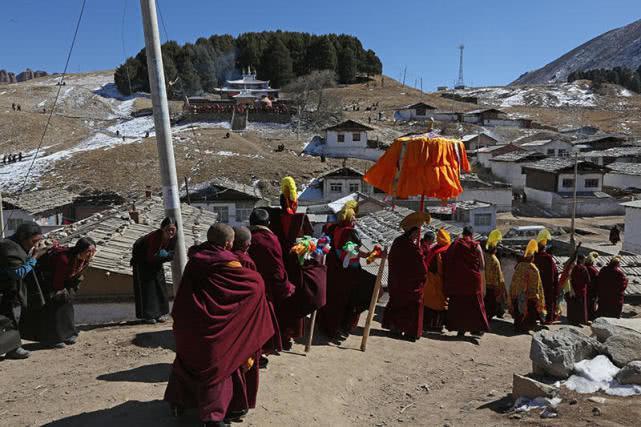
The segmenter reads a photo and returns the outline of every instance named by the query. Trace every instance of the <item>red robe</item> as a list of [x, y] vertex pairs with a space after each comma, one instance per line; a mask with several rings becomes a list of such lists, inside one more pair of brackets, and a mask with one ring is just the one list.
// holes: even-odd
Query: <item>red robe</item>
[[278, 340], [271, 345], [268, 342], [265, 352], [277, 352], [282, 350], [282, 335], [289, 320], [287, 315], [287, 311], [283, 306], [286, 300], [292, 296], [295, 290], [294, 285], [290, 282], [285, 268], [281, 246], [276, 236], [271, 230], [261, 227], [252, 227], [252, 241], [248, 253], [254, 261], [258, 271], [265, 282], [267, 299], [272, 306], [278, 320], [279, 330], [277, 331]]
[[467, 237], [455, 239], [445, 254], [444, 261], [444, 291], [449, 300], [447, 318], [447, 329], [451, 331], [464, 332], [481, 332], [490, 330], [484, 305], [482, 283], [482, 273], [481, 268], [483, 260], [479, 247], [479, 243]]
[[384, 312], [382, 326], [387, 329], [403, 332], [406, 336], [417, 339], [421, 337], [423, 328], [423, 293], [427, 272], [425, 262], [421, 248], [406, 233], [395, 239], [391, 247], [389, 255], [389, 265], [388, 286], [389, 300]]
[[[201, 421], [222, 421], [229, 410], [237, 411], [254, 407], [258, 384], [258, 361], [261, 347], [274, 333], [261, 277], [258, 273], [242, 267], [233, 253], [208, 243], [190, 248], [188, 262], [172, 309], [173, 325], [176, 347], [176, 356], [165, 395], [166, 401], [184, 408], [197, 407]], [[251, 357], [256, 363], [247, 371], [247, 363]]]
[[588, 319], [591, 321], [597, 318], [596, 314], [597, 310], [596, 304], [597, 300], [597, 280], [599, 272], [598, 268], [593, 265], [586, 265], [586, 267], [590, 276], [590, 282], [588, 286], [587, 293], [587, 309]]
[[570, 279], [574, 297], [566, 293], [567, 315], [569, 323], [576, 325], [583, 324], [587, 324], [588, 320], [587, 301], [587, 292], [591, 280], [590, 275], [585, 265], [578, 264], [573, 267]]
[[534, 255], [534, 265], [538, 268], [540, 275], [544, 292], [545, 302], [547, 314], [546, 319], [546, 323], [550, 323], [554, 321], [558, 320], [557, 309], [557, 305], [560, 293], [559, 274], [556, 264], [553, 258], [549, 253], [541, 251]]
[[628, 284], [628, 280], [624, 273], [618, 265], [609, 264], [602, 268], [598, 275], [597, 279], [598, 317], [609, 317], [620, 318], [622, 312], [624, 301], [624, 294]]

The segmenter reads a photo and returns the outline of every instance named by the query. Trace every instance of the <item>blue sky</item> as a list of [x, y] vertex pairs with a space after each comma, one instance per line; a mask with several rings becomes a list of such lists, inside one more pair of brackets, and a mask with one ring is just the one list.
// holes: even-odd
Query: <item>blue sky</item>
[[[632, 15], [638, 9], [638, 0], [488, 0], [484, 1], [462, 0], [437, 1], [429, 0], [382, 1], [376, 0], [325, 0], [321, 1], [293, 0], [159, 0], [170, 40], [185, 42], [216, 33], [238, 34], [243, 32], [279, 29], [317, 33], [347, 33], [359, 37], [365, 47], [374, 49], [382, 60], [386, 74], [398, 79], [403, 67], [407, 65], [407, 82], [412, 83], [422, 76], [424, 88], [433, 89], [438, 85], [452, 85], [458, 74], [458, 44], [465, 43], [465, 82], [476, 86], [507, 84], [525, 71], [540, 67], [580, 44], [604, 32], [630, 23], [641, 17]], [[3, 3], [0, 18], [0, 39], [4, 40], [0, 56], [0, 67], [17, 73], [27, 67], [49, 71], [62, 71], [82, 0], [18, 0]], [[70, 62], [70, 72], [78, 72], [113, 68], [123, 61], [122, 38], [128, 56], [137, 53], [144, 44], [138, 0], [88, 0], [77, 43]], [[125, 26], [121, 25], [125, 10]]]

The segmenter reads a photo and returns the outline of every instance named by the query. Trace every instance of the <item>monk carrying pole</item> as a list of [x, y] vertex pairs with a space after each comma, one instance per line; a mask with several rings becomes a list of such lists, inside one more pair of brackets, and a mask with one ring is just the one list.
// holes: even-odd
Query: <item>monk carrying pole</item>
[[387, 258], [388, 249], [386, 245], [383, 250], [377, 275], [374, 288], [371, 299], [364, 329], [363, 334], [361, 345], [361, 351], [366, 351], [367, 341], [370, 333], [371, 325], [373, 318], [380, 291], [382, 284], [382, 279], [384, 271]]

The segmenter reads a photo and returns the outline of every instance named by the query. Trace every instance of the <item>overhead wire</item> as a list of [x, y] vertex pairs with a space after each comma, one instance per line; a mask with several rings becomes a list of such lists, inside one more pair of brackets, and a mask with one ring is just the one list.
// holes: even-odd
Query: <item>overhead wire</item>
[[[56, 107], [59, 99], [64, 80], [68, 70], [70, 60], [77, 38], [78, 33], [84, 12], [86, 3], [86, 0], [82, 0], [80, 11], [76, 24], [73, 37], [67, 55], [63, 72], [62, 72], [55, 98], [46, 121], [45, 126], [38, 145], [28, 169], [25, 175], [22, 185], [17, 193], [16, 202], [19, 202], [21, 196], [28, 182], [29, 176], [44, 142], [48, 130]], [[8, 226], [9, 221], [11, 220], [15, 210], [11, 210], [9, 216], [6, 221]], [[2, 232], [3, 234], [6, 228], [4, 224], [0, 224], [2, 228]]]

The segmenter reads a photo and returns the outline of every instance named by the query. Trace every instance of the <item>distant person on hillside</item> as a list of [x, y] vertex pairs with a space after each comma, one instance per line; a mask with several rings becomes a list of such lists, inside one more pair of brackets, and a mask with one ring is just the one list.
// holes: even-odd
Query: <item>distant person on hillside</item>
[[620, 265], [621, 257], [615, 256], [606, 266], [602, 268], [597, 277], [597, 298], [598, 306], [597, 317], [607, 317], [620, 318], [623, 308], [625, 291], [628, 285], [628, 280]]
[[539, 271], [533, 261], [534, 255], [538, 249], [538, 244], [535, 240], [531, 240], [527, 246], [524, 255], [516, 266], [510, 287], [510, 311], [514, 321], [515, 333], [527, 333], [536, 328], [538, 321], [544, 322], [546, 318], [546, 313], [544, 291]]
[[131, 263], [133, 270], [133, 280], [136, 309], [136, 317], [147, 323], [153, 324], [166, 321], [165, 317], [169, 312], [169, 289], [166, 282], [163, 264], [172, 260], [174, 255], [175, 239], [177, 228], [175, 219], [167, 217], [160, 223], [160, 228], [138, 239], [133, 245]]
[[473, 239], [473, 230], [471, 226], [465, 226], [462, 235], [453, 242], [445, 255], [444, 286], [445, 293], [449, 300], [447, 319], [447, 329], [451, 331], [457, 331], [459, 337], [463, 337], [467, 331], [478, 337], [490, 329], [485, 309], [483, 297], [484, 267], [484, 257], [479, 242]]
[[572, 270], [570, 277], [571, 288], [571, 292], [565, 295], [567, 306], [567, 314], [568, 322], [573, 325], [586, 325], [588, 322], [587, 299], [587, 291], [591, 280], [590, 275], [585, 265], [585, 257], [582, 253], [577, 256], [576, 264]]
[[51, 247], [46, 254], [40, 258], [36, 271], [44, 293], [45, 303], [44, 307], [29, 308], [25, 311], [20, 324], [21, 336], [26, 339], [43, 343], [53, 348], [63, 348], [67, 345], [75, 344], [78, 336], [78, 332], [75, 326], [75, 316], [72, 300], [83, 279], [82, 273], [92, 260], [96, 250], [96, 243], [91, 239], [86, 237], [78, 240], [74, 247], [58, 246]]
[[16, 109], [16, 104], [14, 103], [12, 103], [12, 110], [15, 111]]
[[179, 415], [189, 408], [197, 408], [199, 419], [207, 426], [223, 426], [243, 417], [248, 410], [255, 407], [259, 380], [258, 362], [263, 344], [273, 336], [274, 332], [262, 280], [258, 273], [242, 266], [233, 252], [234, 232], [230, 226], [218, 222], [208, 229], [207, 242], [189, 249], [189, 257], [172, 310], [174, 336], [176, 344], [176, 354], [164, 399], [170, 403], [175, 414]]
[[[47, 250], [41, 246], [42, 231], [39, 225], [34, 222], [28, 222], [20, 225], [13, 236], [6, 239], [0, 240], [0, 322], [3, 326], [3, 329], [18, 330], [22, 311], [28, 307], [40, 307], [45, 303], [39, 283], [34, 271], [39, 259]], [[19, 336], [17, 340], [7, 348], [2, 348], [6, 353], [4, 358], [13, 359], [24, 359], [29, 357], [30, 353], [22, 348]], [[2, 346], [8, 346], [3, 341]]]

